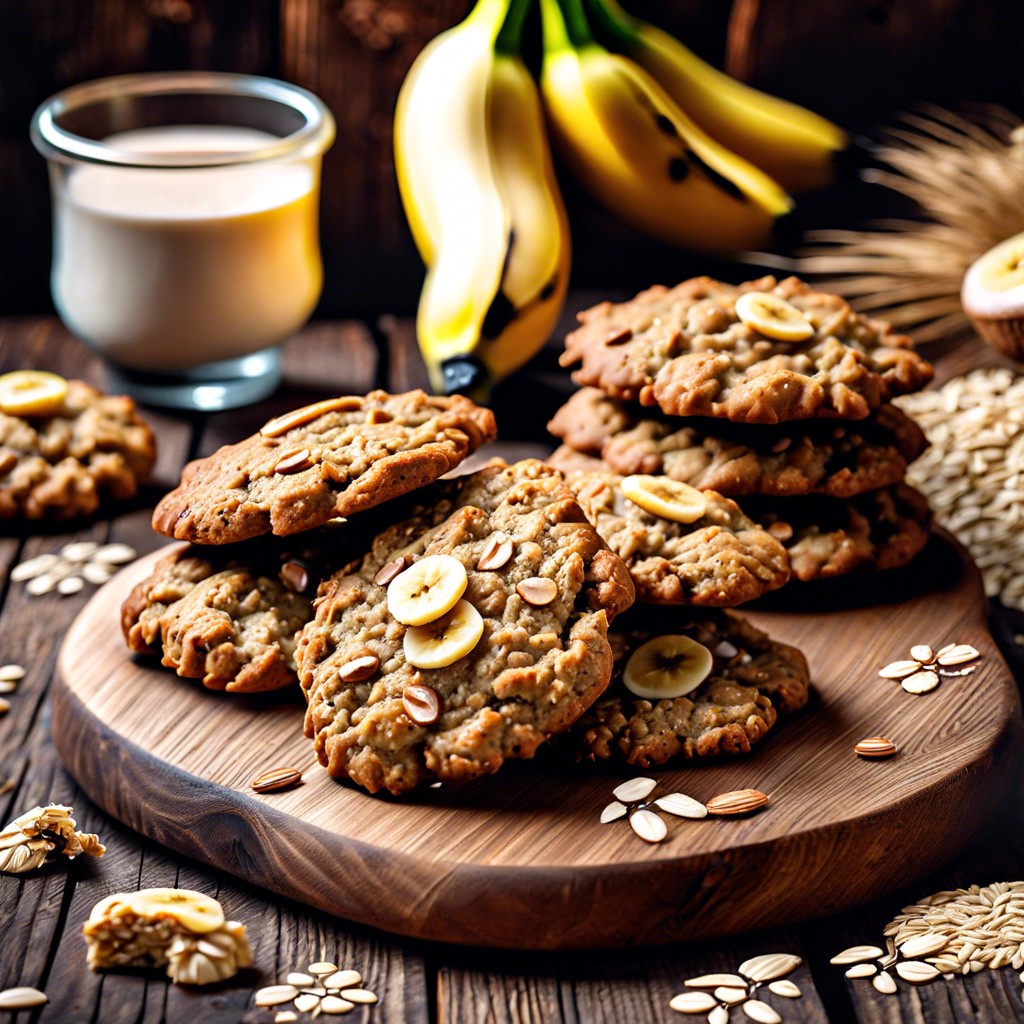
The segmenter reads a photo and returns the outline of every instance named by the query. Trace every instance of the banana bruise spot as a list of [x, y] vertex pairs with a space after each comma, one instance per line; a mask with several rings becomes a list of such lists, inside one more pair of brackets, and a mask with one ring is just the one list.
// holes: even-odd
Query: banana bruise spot
[[686, 159], [681, 157], [674, 157], [669, 160], [668, 167], [668, 174], [670, 179], [674, 182], [680, 182], [686, 179], [690, 172], [690, 166]]
[[[500, 285], [498, 290], [493, 299], [484, 317], [481, 327], [481, 336], [488, 341], [496, 339], [513, 321], [517, 315], [517, 310], [511, 301], [504, 292]], [[507, 275], [516, 239], [515, 228], [510, 228], [504, 256], [500, 281], [504, 282]]]
[[481, 326], [481, 336], [488, 341], [496, 339], [513, 321], [517, 315], [516, 308], [503, 291], [499, 290], [490, 304]]
[[483, 386], [489, 378], [488, 370], [477, 356], [467, 354], [453, 357], [442, 362], [441, 367], [444, 393], [448, 395], [461, 394], [471, 394]]
[[668, 176], [674, 182], [680, 182], [686, 179], [693, 167], [703, 173], [710, 183], [732, 198], [742, 202], [748, 202], [749, 198], [735, 183], [713, 168], [689, 147], [681, 137], [678, 128], [670, 117], [658, 109], [642, 91], [634, 88], [633, 93], [638, 102], [650, 112], [658, 129], [665, 135], [678, 141], [682, 148], [682, 155], [671, 158], [668, 163]]
[[733, 182], [710, 166], [692, 150], [688, 149], [686, 155], [693, 165], [705, 175], [711, 183], [731, 197], [742, 202], [748, 202], [748, 196]]
[[657, 127], [665, 134], [672, 137], [678, 136], [678, 131], [673, 121], [664, 114], [658, 113], [655, 118]]

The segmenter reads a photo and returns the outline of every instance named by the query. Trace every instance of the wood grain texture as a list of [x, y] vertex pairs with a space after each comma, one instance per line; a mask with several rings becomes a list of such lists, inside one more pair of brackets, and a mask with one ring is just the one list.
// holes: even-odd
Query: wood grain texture
[[[747, 958], [766, 953], [786, 953], [801, 956], [805, 962], [787, 976], [802, 990], [798, 1001], [777, 997], [758, 990], [758, 997], [774, 1005], [786, 1020], [803, 1024], [826, 1024], [831, 1019], [815, 988], [810, 966], [812, 951], [794, 930], [773, 929], [753, 936], [648, 950], [595, 951], [560, 954], [556, 960], [540, 954], [506, 953], [499, 960], [450, 954], [438, 975], [438, 1024], [460, 1024], [472, 1021], [492, 1021], [496, 1024], [518, 1024], [529, 1019], [554, 1024], [621, 1024], [626, 1021], [647, 1024], [673, 1024], [685, 1019], [668, 1006], [673, 996], [685, 990], [685, 981], [703, 974], [734, 972]], [[748, 1020], [740, 1009], [735, 1011], [732, 1020]], [[703, 1015], [691, 1019], [705, 1021]]]
[[[923, 591], [914, 574], [866, 580], [875, 600], [898, 598], [897, 579], [912, 590], [900, 603], [826, 609], [819, 591], [809, 610], [758, 612], [753, 619], [807, 652], [817, 689], [816, 705], [776, 732], [752, 758], [660, 774], [661, 792], [681, 790], [705, 801], [717, 792], [753, 786], [771, 794], [770, 809], [744, 820], [673, 821], [670, 842], [642, 845], [623, 822], [603, 827], [597, 817], [616, 781], [608, 773], [582, 771], [552, 759], [506, 766], [499, 775], [458, 788], [424, 791], [403, 802], [374, 798], [331, 779], [314, 765], [296, 700], [245, 702], [210, 693], [127, 657], [113, 623], [131, 583], [149, 570], [151, 555], [99, 591], [70, 630], [61, 651], [55, 700], [55, 742], [65, 762], [96, 803], [149, 837], [255, 882], [351, 919], [410, 935], [461, 943], [527, 948], [568, 948], [664, 942], [751, 929], [828, 913], [907, 883], [943, 862], [983, 824], [1016, 767], [1020, 722], [1016, 690], [986, 627], [978, 577], [945, 542], [936, 539], [924, 555], [936, 568]], [[923, 641], [938, 647], [952, 640], [974, 644], [985, 656], [979, 671], [921, 699], [875, 677], [877, 669]], [[286, 763], [306, 770], [303, 786], [256, 797], [248, 785], [258, 773]], [[856, 739], [885, 734], [902, 748], [895, 760], [872, 764], [852, 755]], [[857, 867], [837, 873], [835, 863], [849, 859]], [[174, 708], [174, 715], [154, 715], [153, 708]]]
[[[1005, 71], [1019, 49], [1022, 9], [1010, 0], [983, 0], [969, 5], [950, 0], [932, 0], [901, 4], [892, 0], [845, 0], [810, 11], [797, 0], [736, 0], [732, 5], [724, 69], [731, 75], [805, 105], [845, 125], [864, 126], [879, 116], [924, 100], [949, 104], [971, 99], [1018, 104], [1020, 87]], [[857, 84], [855, 88], [841, 89], [842, 82]]]

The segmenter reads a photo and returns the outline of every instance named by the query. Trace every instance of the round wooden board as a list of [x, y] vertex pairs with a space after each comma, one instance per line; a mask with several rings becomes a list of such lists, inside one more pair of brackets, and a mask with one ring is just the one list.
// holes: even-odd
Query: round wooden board
[[[991, 814], [1018, 768], [1021, 724], [1016, 687], [988, 632], [978, 573], [949, 541], [937, 537], [913, 567], [830, 587], [786, 588], [806, 608], [750, 612], [753, 621], [807, 653], [816, 690], [810, 708], [775, 729], [749, 757], [659, 772], [656, 795], [680, 791], [705, 801], [719, 792], [753, 786], [771, 795], [770, 807], [749, 818], [689, 820], [670, 817], [668, 841], [648, 846], [621, 820], [602, 826], [598, 817], [618, 782], [639, 772], [616, 774], [549, 757], [506, 765], [499, 774], [460, 788], [425, 789], [402, 801], [372, 796], [327, 777], [302, 734], [302, 708], [296, 695], [242, 698], [213, 693], [126, 653], [118, 629], [120, 603], [132, 585], [148, 573], [159, 552], [140, 559], [100, 590], [79, 615], [61, 648], [54, 697], [54, 741], [67, 766], [93, 800], [129, 826], [159, 842], [265, 887], [350, 919], [420, 938], [499, 947], [572, 948], [665, 942], [743, 931], [828, 913], [907, 884], [957, 855]], [[939, 647], [953, 641], [974, 644], [984, 656], [975, 674], [945, 681], [928, 696], [912, 696], [876, 672], [920, 642]], [[304, 768], [304, 782], [293, 790], [258, 796], [248, 785], [257, 774], [284, 764]], [[890, 761], [865, 761], [853, 755], [854, 742], [880, 734], [898, 743], [900, 754]]]

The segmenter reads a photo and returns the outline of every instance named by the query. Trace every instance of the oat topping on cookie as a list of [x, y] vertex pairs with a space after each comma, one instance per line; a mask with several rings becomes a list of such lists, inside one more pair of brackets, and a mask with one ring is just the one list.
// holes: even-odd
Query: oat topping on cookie
[[[914, 352], [910, 338], [893, 333], [886, 324], [856, 314], [840, 296], [813, 291], [795, 277], [778, 282], [770, 276], [734, 287], [702, 276], [671, 288], [656, 286], [623, 303], [604, 302], [579, 314], [580, 327], [568, 335], [562, 361], [565, 366], [580, 364], [575, 377], [582, 384], [598, 387], [610, 396], [659, 407], [669, 415], [719, 417], [739, 422], [767, 424], [816, 417], [861, 419], [891, 397], [920, 389], [933, 377], [931, 367]], [[760, 293], [791, 307], [813, 331], [804, 340], [773, 337], [757, 317], [741, 315], [748, 294]]]
[[333, 399], [275, 418], [257, 434], [186, 466], [179, 487], [163, 498], [154, 512], [153, 527], [167, 536], [207, 544], [226, 544], [269, 533], [287, 535], [310, 529], [336, 517], [346, 517], [412, 491], [444, 475], [497, 433], [492, 413], [461, 396], [435, 397], [418, 390], [396, 395], [377, 390], [366, 395]]
[[[306, 728], [331, 775], [349, 778], [374, 793], [383, 788], [398, 795], [434, 777], [450, 783], [492, 773], [508, 758], [529, 758], [546, 738], [571, 726], [607, 685], [611, 669], [608, 622], [632, 603], [633, 589], [625, 566], [601, 541], [558, 472], [533, 459], [511, 465], [493, 464], [474, 474], [438, 484], [419, 513], [380, 534], [357, 572], [338, 573], [321, 587], [314, 620], [301, 632], [298, 654], [300, 680], [308, 700]], [[345, 678], [345, 667], [362, 658], [377, 659], [374, 674]], [[512, 550], [506, 560], [493, 553], [509, 543]]]

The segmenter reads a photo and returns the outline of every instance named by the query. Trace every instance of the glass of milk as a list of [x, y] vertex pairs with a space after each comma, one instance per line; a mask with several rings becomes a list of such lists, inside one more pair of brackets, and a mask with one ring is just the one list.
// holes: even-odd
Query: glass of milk
[[36, 111], [31, 128], [33, 143], [49, 162], [53, 203], [52, 296], [64, 325], [107, 360], [114, 388], [125, 390], [147, 404], [208, 411], [256, 402], [274, 390], [281, 376], [279, 345], [304, 325], [320, 296], [323, 274], [317, 233], [321, 159], [335, 137], [334, 119], [321, 101], [306, 90], [273, 79], [220, 73], [185, 72], [119, 76], [74, 86], [50, 98]]

